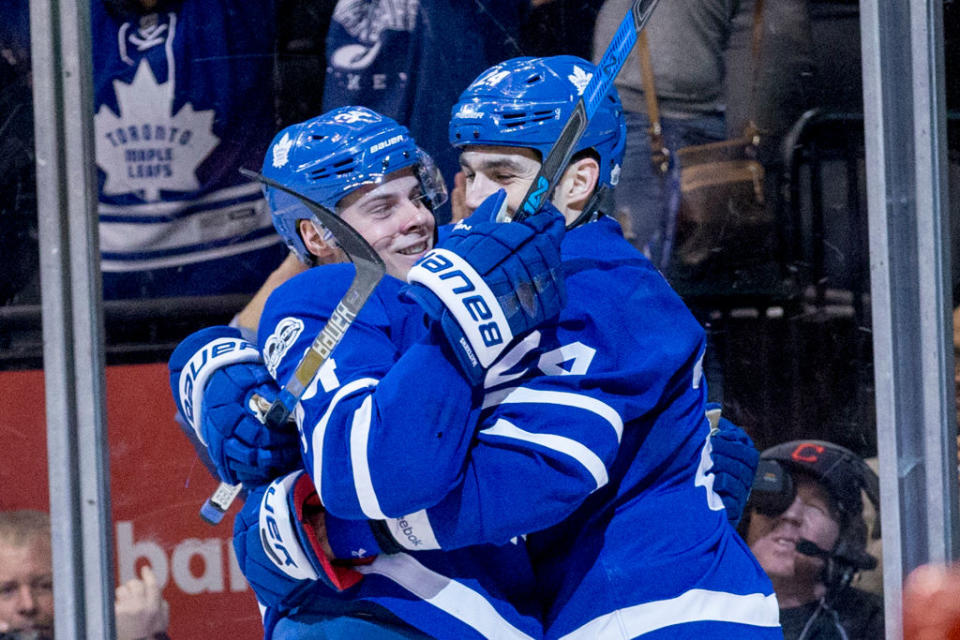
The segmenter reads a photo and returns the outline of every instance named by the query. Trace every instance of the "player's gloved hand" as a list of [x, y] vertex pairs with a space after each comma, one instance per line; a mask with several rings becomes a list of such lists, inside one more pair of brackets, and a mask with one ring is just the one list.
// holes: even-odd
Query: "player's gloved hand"
[[706, 412], [712, 428], [710, 436], [713, 465], [709, 471], [714, 475], [713, 490], [721, 497], [728, 519], [732, 526], [736, 527], [741, 517], [750, 493], [759, 458], [759, 454], [748, 434], [742, 429], [721, 416], [721, 408], [719, 403], [707, 403]]
[[420, 259], [408, 273], [409, 286], [404, 289], [405, 295], [417, 302], [441, 328], [469, 380], [475, 385], [482, 382], [485, 370], [498, 358], [514, 337], [525, 333], [558, 315], [565, 305], [566, 295], [559, 248], [564, 234], [564, 218], [550, 203], [545, 204], [539, 213], [520, 222], [498, 223], [494, 221], [506, 204], [506, 192], [500, 190], [485, 200], [470, 217], [458, 223], [447, 239]]
[[232, 484], [242, 483], [248, 487], [260, 485], [301, 465], [298, 433], [294, 424], [289, 422], [276, 429], [261, 423], [261, 417], [279, 393], [279, 387], [264, 367], [257, 346], [242, 339], [239, 331], [229, 327], [210, 327], [188, 336], [176, 349], [170, 358], [171, 387], [181, 414], [201, 442], [205, 445], [221, 479]]
[[321, 541], [327, 537], [323, 526], [323, 510], [311, 480], [304, 471], [296, 471], [251, 492], [235, 519], [233, 544], [239, 566], [262, 605], [287, 610], [303, 602], [317, 589], [325, 588], [340, 591], [350, 588], [362, 579], [363, 575], [345, 566], [332, 565]]

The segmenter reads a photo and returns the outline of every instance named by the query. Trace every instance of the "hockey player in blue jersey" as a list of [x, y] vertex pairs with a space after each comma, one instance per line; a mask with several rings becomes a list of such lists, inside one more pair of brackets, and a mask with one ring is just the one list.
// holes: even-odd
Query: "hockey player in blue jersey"
[[[208, 328], [187, 339], [171, 357], [172, 382], [181, 412], [207, 447], [224, 481], [243, 482], [252, 490], [235, 526], [237, 559], [265, 610], [264, 623], [267, 639], [340, 637], [405, 638], [436, 637], [465, 638], [540, 638], [542, 631], [529, 562], [521, 539], [502, 545], [483, 545], [449, 552], [429, 551], [372, 557], [380, 546], [366, 520], [342, 520], [322, 512], [310, 479], [300, 468], [297, 433], [273, 431], [258, 422], [229, 394], [238, 388], [247, 401], [255, 391], [272, 400], [278, 390], [270, 375], [287, 375], [285, 355], [294, 360], [305, 332], [315, 332], [333, 310], [353, 275], [350, 263], [310, 269], [277, 293], [299, 306], [296, 315], [286, 316], [264, 345], [270, 374], [261, 363], [257, 349], [227, 327]], [[358, 349], [350, 343], [362, 344], [365, 375], [381, 375], [426, 332], [418, 305], [396, 299], [407, 270], [433, 245], [436, 229], [431, 210], [446, 197], [441, 178], [401, 125], [360, 106], [338, 109], [282, 131], [275, 137], [264, 162], [264, 174], [284, 182], [335, 211], [370, 243], [385, 262], [388, 273], [358, 317], [337, 354]], [[303, 262], [325, 261], [338, 250], [336, 240], [292, 197], [269, 189], [267, 195], [278, 232]], [[337, 388], [337, 364], [332, 360], [315, 381], [323, 388]], [[409, 527], [396, 520], [399, 536]], [[354, 561], [330, 563], [334, 556]], [[302, 430], [305, 438], [314, 427]]]
[[[530, 377], [522, 364], [543, 338], [540, 333], [529, 333], [530, 321], [549, 322], [555, 303], [544, 296], [551, 291], [541, 283], [528, 291], [540, 302], [522, 323], [497, 329], [518, 334], [512, 351], [493, 354], [494, 368], [485, 367], [482, 349], [476, 367], [465, 351], [453, 352], [449, 345], [464, 345], [470, 336], [447, 343], [447, 336], [457, 334], [459, 322], [422, 292], [413, 294], [439, 319], [428, 333], [402, 353], [383, 357], [381, 348], [370, 350], [385, 335], [397, 337], [411, 330], [390, 320], [369, 326], [358, 317], [358, 326], [351, 329], [357, 340], [343, 343], [325, 377], [321, 374], [315, 396], [308, 392], [300, 416], [309, 469], [328, 510], [353, 520], [370, 516], [381, 523], [379, 543], [411, 548], [452, 548], [489, 541], [502, 542], [523, 533], [562, 521], [588, 495], [610, 483], [606, 462], [575, 439], [559, 433], [525, 431], [510, 421], [523, 422], [525, 405], [537, 405], [561, 432], [568, 428], [552, 411], [558, 410], [581, 422], [579, 437], [589, 443], [590, 416], [597, 416], [618, 434], [628, 435], [617, 415], [621, 407], [604, 406], [604, 400], [563, 390], [563, 380], [546, 381], [551, 377], [583, 376], [595, 356], [594, 348], [577, 341], [539, 352], [534, 364], [540, 373]], [[324, 310], [310, 309], [320, 298], [302, 301], [305, 281], [281, 289], [269, 306], [261, 328], [273, 327], [264, 344], [268, 362], [280, 380], [286, 378], [303, 346], [329, 314], [335, 299]], [[444, 248], [455, 256], [466, 255], [482, 266], [486, 252], [473, 253], [465, 244], [489, 237], [521, 243], [506, 256], [523, 260], [523, 225], [497, 225], [481, 220], [473, 222], [474, 234], [461, 229]], [[694, 492], [704, 500], [713, 495], [713, 516], [723, 509], [710, 488], [709, 455], [705, 451], [706, 429], [700, 402], [700, 419], [690, 421], [704, 427], [696, 450], [699, 487]], [[487, 393], [477, 409], [469, 404], [476, 384], [484, 380], [490, 389], [507, 388], [510, 393]], [[563, 552], [560, 559], [542, 564], [545, 574], [559, 562], [570, 562], [582, 556]], [[550, 260], [539, 256], [532, 270], [540, 276], [550, 272]], [[583, 600], [568, 599], [552, 609], [588, 609]], [[561, 203], [575, 211], [578, 193], [593, 195], [589, 184]], [[543, 236], [556, 237], [556, 218], [543, 217], [544, 231]], [[628, 584], [642, 579], [627, 562], [622, 573]], [[608, 515], [586, 517], [581, 523], [599, 528]], [[617, 598], [590, 602], [595, 607], [617, 608]], [[476, 415], [484, 416], [480, 432], [474, 435]], [[587, 137], [585, 149], [600, 144], [596, 137]], [[515, 297], [505, 303], [521, 309], [523, 301]], [[531, 377], [531, 384], [518, 387], [510, 383]], [[744, 605], [739, 613], [749, 622], [750, 607]], [[380, 361], [388, 362], [389, 372], [379, 375]], [[526, 513], [509, 511], [512, 504], [524, 506]], [[615, 100], [606, 110], [619, 116]], [[582, 525], [566, 522], [567, 533]], [[489, 515], [489, 523], [478, 517], [480, 511]], [[423, 424], [436, 424], [436, 429], [423, 430]], [[392, 561], [410, 555], [385, 556]], [[517, 321], [510, 309], [503, 315]], [[547, 382], [547, 389], [537, 389], [539, 382]], [[549, 254], [549, 245], [537, 249]], [[538, 467], [544, 478], [537, 482]], [[743, 574], [742, 566], [730, 570]], [[615, 162], [606, 166], [612, 174]], [[657, 464], [670, 467], [662, 458]], [[549, 536], [564, 530], [554, 528]]]
[[[529, 335], [488, 372], [485, 381], [481, 435], [517, 452], [510, 465], [497, 466], [488, 476], [509, 473], [516, 480], [468, 488], [428, 510], [436, 537], [445, 548], [474, 540], [476, 521], [465, 523], [464, 508], [497, 515], [484, 534], [526, 529], [546, 610], [547, 638], [609, 638], [780, 637], [775, 595], [757, 562], [725, 522], [707, 470], [710, 456], [703, 411], [706, 392], [702, 375], [703, 331], [653, 266], [625, 241], [613, 219], [597, 215], [604, 191], [616, 187], [623, 141], [618, 99], [610, 95], [617, 117], [603, 125], [603, 110], [598, 111], [552, 196], [570, 226], [562, 245], [569, 301], [557, 321]], [[515, 59], [489, 69], [467, 88], [454, 108], [450, 128], [450, 142], [461, 149], [461, 163], [467, 178], [466, 205], [475, 207], [498, 189], [505, 191], [508, 209], [518, 206], [595, 67], [571, 56], [543, 59]], [[492, 450], [472, 451], [474, 469]]]

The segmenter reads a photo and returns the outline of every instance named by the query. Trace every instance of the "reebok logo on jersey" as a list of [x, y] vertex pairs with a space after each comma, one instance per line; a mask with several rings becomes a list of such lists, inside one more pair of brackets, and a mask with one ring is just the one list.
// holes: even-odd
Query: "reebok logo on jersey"
[[303, 321], [294, 317], [286, 317], [279, 322], [274, 331], [267, 339], [263, 347], [264, 363], [271, 375], [276, 378], [279, 364], [283, 358], [302, 332], [304, 327]]
[[272, 166], [275, 168], [281, 168], [287, 164], [289, 152], [292, 147], [293, 142], [288, 133], [285, 132], [281, 138], [272, 148]]
[[409, 550], [436, 550], [440, 547], [425, 511], [420, 511], [397, 518], [388, 518], [386, 522], [390, 536], [402, 547]]
[[405, 518], [401, 518], [395, 521], [396, 525], [396, 529], [394, 533], [394, 537], [403, 536], [414, 547], [418, 547], [422, 545], [421, 540], [415, 535], [414, 530], [410, 523]]

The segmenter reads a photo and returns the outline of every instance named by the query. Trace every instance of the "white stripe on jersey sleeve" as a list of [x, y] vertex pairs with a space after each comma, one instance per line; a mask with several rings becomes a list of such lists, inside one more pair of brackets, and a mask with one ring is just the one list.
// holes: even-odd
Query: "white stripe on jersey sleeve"
[[499, 419], [492, 427], [482, 430], [481, 434], [499, 436], [533, 443], [573, 458], [585, 468], [593, 477], [596, 482], [595, 490], [607, 484], [609, 478], [604, 464], [601, 458], [583, 444], [570, 438], [552, 434], [533, 433], [519, 428], [505, 419]]
[[367, 452], [371, 422], [372, 408], [372, 397], [368, 395], [359, 408], [355, 411], [351, 426], [350, 437], [350, 456], [352, 465], [354, 484], [359, 504], [364, 515], [370, 519], [383, 520], [388, 517], [381, 510], [378, 499], [373, 488]]
[[530, 636], [509, 623], [482, 594], [461, 583], [451, 579], [427, 568], [408, 554], [399, 553], [390, 555], [379, 555], [372, 564], [353, 567], [360, 573], [381, 575], [395, 582], [415, 595], [477, 631], [484, 637], [493, 640], [533, 640]]
[[484, 396], [483, 409], [502, 404], [522, 403], [562, 405], [589, 411], [601, 417], [611, 425], [616, 432], [618, 444], [622, 438], [623, 426], [623, 420], [616, 410], [612, 407], [594, 398], [576, 393], [554, 391], [536, 390], [523, 387], [518, 387], [489, 392]]
[[313, 459], [313, 469], [312, 478], [318, 495], [323, 503], [327, 503], [322, 491], [323, 448], [325, 433], [329, 420], [336, 406], [343, 397], [360, 389], [377, 386], [378, 380], [372, 378], [363, 378], [352, 381], [338, 390], [330, 402], [324, 414], [312, 433], [311, 439]]
[[764, 627], [779, 627], [779, 607], [775, 594], [765, 595], [758, 593], [743, 595], [700, 589], [693, 589], [671, 599], [648, 602], [617, 610], [600, 616], [561, 638], [560, 640], [620, 640], [624, 638], [633, 638], [668, 626], [686, 623], [713, 621]]

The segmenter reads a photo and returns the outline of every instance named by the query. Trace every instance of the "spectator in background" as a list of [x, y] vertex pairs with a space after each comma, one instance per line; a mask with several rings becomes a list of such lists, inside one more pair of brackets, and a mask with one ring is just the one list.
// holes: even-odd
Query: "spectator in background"
[[[0, 512], [0, 640], [52, 640], [54, 631], [53, 582], [49, 516], [44, 512], [29, 510]], [[117, 588], [115, 605], [117, 640], [131, 640], [142, 639], [165, 640], [169, 617], [169, 607], [161, 595], [152, 570], [146, 566], [141, 570], [141, 580], [133, 579]]]
[[753, 491], [740, 530], [757, 559], [772, 580], [780, 608], [780, 620], [786, 640], [872, 640], [883, 637], [883, 610], [881, 597], [849, 586], [857, 571], [873, 568], [877, 561], [866, 552], [867, 526], [862, 515], [863, 508], [862, 491], [876, 504], [878, 497], [878, 478], [862, 460], [849, 450], [829, 442], [796, 440], [775, 446], [762, 452]]
[[[276, 37], [274, 2], [238, 3], [227, 0], [95, 0], [90, 4], [93, 49], [95, 154], [98, 170], [100, 241], [105, 299], [253, 293], [287, 253], [273, 232], [259, 187], [237, 174], [239, 166], [257, 166], [277, 124], [274, 92]], [[0, 49], [18, 82], [29, 84], [27, 0], [15, 0], [6, 7], [0, 31]], [[32, 122], [21, 118], [11, 133], [29, 138], [28, 148], [32, 146]]]
[[[674, 151], [682, 147], [719, 141], [726, 137], [724, 111], [725, 51], [740, 0], [672, 0], [658, 5], [646, 28], [654, 71], [656, 92], [665, 147]], [[659, 172], [653, 165], [648, 130], [650, 126], [645, 100], [640, 62], [636, 47], [615, 81], [623, 102], [627, 126], [626, 152], [615, 197], [617, 211], [634, 245], [647, 253], [659, 267], [664, 265], [661, 249], [668, 238], [668, 230], [676, 213], [676, 203], [670, 203], [669, 193]], [[606, 0], [598, 14], [594, 31], [593, 60], [598, 62], [631, 4], [631, 0]]]
[[[363, 105], [394, 119], [409, 128], [412, 135], [435, 159], [448, 184], [454, 185], [454, 175], [459, 171], [458, 154], [448, 143], [447, 130], [451, 108], [467, 85], [482, 71], [493, 64], [525, 53], [517, 36], [531, 8], [546, 4], [552, 0], [478, 0], [468, 3], [451, 0], [337, 0], [326, 39], [327, 65], [323, 99], [323, 112], [346, 105]], [[449, 221], [450, 213], [444, 208], [439, 211], [440, 222]]]
[[105, 298], [156, 297], [253, 292], [287, 253], [275, 236], [259, 187], [238, 174], [239, 166], [257, 167], [276, 125], [274, 94], [275, 2], [236, 3], [229, 0], [95, 0], [91, 5], [95, 101], [94, 118], [100, 204], [100, 238]]

